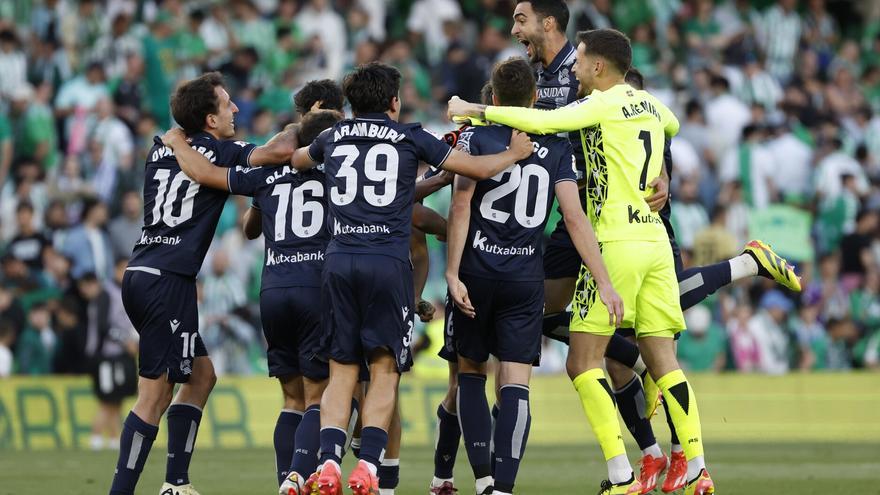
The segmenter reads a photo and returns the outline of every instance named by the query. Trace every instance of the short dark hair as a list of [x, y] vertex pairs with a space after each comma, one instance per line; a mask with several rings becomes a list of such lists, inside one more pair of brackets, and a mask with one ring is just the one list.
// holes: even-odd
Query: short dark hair
[[353, 113], [357, 114], [374, 113], [384, 113], [391, 108], [392, 99], [398, 96], [401, 79], [401, 74], [396, 68], [379, 62], [372, 62], [356, 68], [345, 77], [343, 84], [343, 93], [350, 103]]
[[338, 84], [334, 81], [329, 79], [318, 80], [310, 81], [295, 95], [294, 100], [296, 111], [302, 115], [307, 114], [316, 101], [321, 101], [321, 108], [342, 111], [344, 102], [342, 90]]
[[523, 3], [530, 3], [533, 11], [540, 16], [541, 20], [547, 17], [552, 17], [556, 20], [558, 31], [562, 33], [566, 31], [570, 15], [568, 7], [565, 1], [561, 0], [518, 0], [516, 4]]
[[639, 70], [634, 67], [630, 67], [625, 76], [625, 82], [634, 88], [639, 90], [643, 90], [645, 85], [644, 80], [644, 76]]
[[492, 91], [500, 104], [510, 106], [531, 106], [531, 102], [536, 92], [536, 85], [533, 69], [526, 60], [519, 58], [510, 58], [496, 64], [492, 72], [491, 79]]
[[187, 134], [193, 134], [203, 130], [205, 126], [205, 119], [210, 114], [216, 114], [219, 110], [219, 101], [214, 88], [224, 86], [223, 78], [219, 72], [210, 72], [180, 84], [172, 96], [170, 104], [173, 118]]
[[577, 41], [585, 45], [585, 53], [602, 57], [608, 61], [622, 74], [626, 74], [631, 67], [632, 59], [632, 50], [629, 38], [621, 32], [614, 29], [597, 29], [593, 30], [583, 31], [577, 33]]
[[326, 129], [331, 127], [342, 119], [342, 114], [334, 110], [317, 110], [319, 111], [310, 112], [304, 116], [300, 124], [297, 134], [298, 145], [299, 147], [310, 145], [320, 133]]

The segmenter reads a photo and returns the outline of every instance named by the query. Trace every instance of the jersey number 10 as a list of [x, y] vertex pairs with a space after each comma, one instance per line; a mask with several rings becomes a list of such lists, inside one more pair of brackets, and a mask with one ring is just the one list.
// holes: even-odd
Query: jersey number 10
[[[199, 190], [200, 186], [197, 182], [192, 181], [186, 174], [181, 171], [176, 173], [169, 185], [169, 179], [172, 172], [168, 169], [158, 169], [153, 178], [159, 182], [152, 212], [152, 219], [150, 226], [158, 223], [160, 219], [169, 227], [174, 227], [190, 219], [193, 215], [193, 209], [194, 199]], [[188, 184], [184, 196], [179, 199], [179, 192], [185, 180]], [[179, 204], [179, 214], [174, 215], [175, 203]]]

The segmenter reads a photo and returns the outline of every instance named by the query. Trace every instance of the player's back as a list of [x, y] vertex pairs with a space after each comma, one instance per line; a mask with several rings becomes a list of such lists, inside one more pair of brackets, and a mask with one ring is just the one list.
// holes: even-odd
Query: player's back
[[623, 240], [667, 240], [667, 235], [659, 215], [651, 211], [646, 202], [651, 193], [647, 185], [662, 172], [664, 144], [667, 132], [677, 133], [678, 122], [670, 110], [652, 95], [621, 83], [603, 92], [593, 92], [584, 106], [584, 111], [594, 113], [590, 120], [596, 123], [583, 129], [583, 142], [589, 166], [588, 211], [600, 241]]
[[441, 165], [452, 149], [421, 128], [420, 124], [400, 124], [381, 114], [369, 114], [342, 121], [320, 134], [308, 151], [315, 161], [324, 163], [332, 237], [326, 253], [380, 254], [408, 261], [412, 209], [419, 161], [424, 160], [434, 165]]
[[[144, 224], [141, 237], [135, 245], [129, 266], [164, 270], [193, 278], [198, 272], [211, 242], [228, 194], [228, 192], [201, 186], [182, 171], [171, 149], [157, 141], [148, 153], [145, 169], [144, 196]], [[256, 146], [240, 141], [220, 141], [204, 131], [191, 136], [191, 146], [213, 163], [224, 166], [246, 165], [250, 153]]]
[[253, 168], [239, 167], [230, 176], [230, 190], [235, 193], [252, 196], [261, 216], [261, 229], [264, 237], [265, 257], [261, 285], [262, 290], [279, 287], [319, 287], [325, 252], [330, 236], [327, 224], [327, 198], [325, 192], [323, 165], [302, 172], [287, 166]]
[[[567, 139], [555, 136], [530, 135], [536, 150], [530, 157], [513, 164], [508, 169], [493, 177], [476, 183], [471, 201], [471, 210], [468, 240], [463, 253], [460, 269], [462, 273], [496, 279], [532, 281], [543, 281], [543, 233], [554, 198], [554, 187], [557, 182], [567, 180], [576, 181], [576, 175], [572, 147]], [[504, 126], [493, 125], [482, 127], [472, 127], [462, 131], [459, 142], [465, 150], [474, 155], [485, 155], [503, 152], [509, 142], [512, 129]]]

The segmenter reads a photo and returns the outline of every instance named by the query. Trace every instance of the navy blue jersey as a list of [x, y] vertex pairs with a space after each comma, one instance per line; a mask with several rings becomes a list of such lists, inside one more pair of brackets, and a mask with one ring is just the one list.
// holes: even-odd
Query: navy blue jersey
[[[461, 273], [495, 279], [523, 281], [539, 281], [544, 279], [543, 259], [543, 233], [554, 198], [555, 183], [562, 181], [576, 181], [576, 174], [572, 146], [567, 139], [554, 136], [530, 135], [536, 150], [529, 158], [517, 162], [504, 171], [489, 179], [477, 182], [471, 202], [471, 210], [468, 238], [462, 257], [460, 268]], [[512, 131], [509, 127], [493, 125], [484, 127], [473, 127], [462, 132], [459, 141], [464, 149], [474, 155], [487, 155], [502, 152], [508, 147]]]
[[[204, 187], [190, 179], [181, 169], [171, 149], [157, 143], [151, 149], [147, 157], [144, 187], [144, 225], [141, 237], [135, 245], [129, 266], [141, 266], [164, 270], [194, 278], [199, 271], [211, 242], [229, 192]], [[214, 164], [230, 167], [247, 164], [250, 154], [256, 146], [242, 141], [220, 141], [204, 131], [191, 136], [191, 146]]]
[[332, 229], [332, 237], [326, 253], [377, 254], [392, 256], [405, 261], [409, 260], [409, 242], [416, 176], [420, 160], [434, 166], [441, 166], [452, 150], [446, 143], [423, 129], [420, 124], [401, 124], [390, 119], [384, 114], [366, 114], [353, 119], [344, 120], [319, 135], [309, 148], [309, 155], [316, 162], [324, 164]]
[[[567, 41], [548, 67], [543, 67], [539, 62], [535, 72], [537, 91], [537, 98], [534, 105], [535, 108], [551, 110], [566, 106], [577, 101], [579, 83], [575, 76], [574, 66], [576, 59], [576, 49]], [[580, 135], [578, 130], [566, 134], [574, 147], [578, 173], [578, 181], [586, 178], [586, 163], [580, 143]]]
[[234, 194], [252, 196], [256, 207], [260, 209], [262, 229], [265, 240], [265, 263], [263, 268], [261, 290], [285, 287], [320, 287], [320, 283], [325, 251], [330, 237], [326, 222], [326, 199], [323, 166], [299, 173], [289, 166], [256, 168], [238, 167], [229, 170], [229, 190]]

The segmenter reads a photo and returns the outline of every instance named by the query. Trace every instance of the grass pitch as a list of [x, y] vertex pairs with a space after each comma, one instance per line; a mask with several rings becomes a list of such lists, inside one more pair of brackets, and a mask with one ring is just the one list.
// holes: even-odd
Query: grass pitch
[[[817, 495], [845, 494], [880, 495], [880, 445], [868, 443], [750, 443], [741, 444], [711, 443], [706, 446], [709, 465], [720, 494], [743, 495], [776, 495], [780, 494]], [[114, 452], [64, 451], [0, 452], [0, 495], [51, 493], [70, 495], [107, 494], [116, 458]], [[517, 490], [518, 495], [569, 494], [594, 494], [606, 472], [597, 445], [590, 443], [580, 447], [529, 446], [521, 468]], [[226, 495], [275, 494], [274, 455], [271, 449], [220, 450], [207, 448], [197, 451], [191, 469], [191, 477], [202, 495]], [[408, 448], [403, 451], [400, 495], [425, 494], [432, 474], [432, 451], [428, 448]], [[138, 494], [157, 495], [163, 479], [165, 464], [165, 448], [160, 446], [153, 450], [139, 485]], [[455, 478], [462, 494], [472, 493], [473, 479], [468, 466], [465, 451], [460, 449]], [[630, 447], [630, 458], [635, 461], [636, 450]]]

